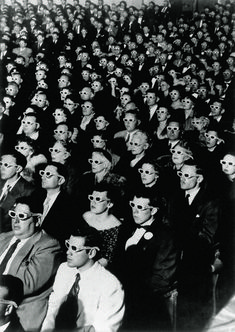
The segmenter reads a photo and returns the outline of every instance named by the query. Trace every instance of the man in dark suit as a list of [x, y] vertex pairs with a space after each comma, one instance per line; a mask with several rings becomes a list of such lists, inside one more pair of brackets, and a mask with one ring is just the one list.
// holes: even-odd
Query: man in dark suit
[[165, 328], [170, 329], [169, 298], [176, 290], [175, 282], [177, 262], [177, 251], [170, 228], [163, 222], [164, 214], [164, 208], [162, 202], [155, 196], [151, 196], [150, 192], [144, 189], [140, 190], [136, 189], [133, 194], [133, 198], [129, 203], [132, 210], [132, 215], [134, 222], [133, 232], [127, 238], [125, 245], [125, 252], [124, 256], [125, 268], [123, 279], [123, 283], [126, 294], [126, 324], [134, 329], [136, 328], [145, 330], [161, 328], [165, 330]]
[[43, 231], [38, 228], [40, 223], [41, 211], [40, 207], [37, 202], [33, 202], [30, 197], [19, 197], [14, 206], [9, 212], [12, 220], [12, 231], [0, 234], [0, 274], [9, 274], [22, 280], [24, 287], [24, 298], [17, 310], [17, 314], [25, 331], [39, 331], [47, 309], [47, 303], [54, 277], [58, 267], [61, 262], [61, 248], [58, 242]]
[[0, 327], [1, 331], [8, 332], [22, 332], [24, 331], [22, 327], [16, 314], [16, 309], [23, 299], [23, 282], [18, 278], [11, 275], [0, 275]]
[[71, 218], [73, 212], [72, 209], [71, 198], [62, 188], [67, 178], [67, 172], [65, 166], [59, 163], [55, 162], [51, 162], [45, 165], [45, 169], [40, 171], [40, 173], [42, 180], [42, 189], [36, 190], [33, 194], [33, 199], [37, 200], [41, 205], [43, 209], [43, 212], [41, 220], [41, 227], [50, 235], [57, 239], [61, 244], [61, 246], [64, 246], [64, 242], [69, 236], [73, 228], [72, 223], [73, 218]]
[[[205, 318], [209, 310], [204, 307], [209, 303], [208, 299], [211, 294], [212, 267], [214, 260], [214, 254], [215, 236], [219, 221], [220, 213], [220, 202], [209, 190], [205, 185], [205, 176], [203, 170], [198, 166], [194, 160], [191, 159], [186, 161], [179, 172], [181, 191], [169, 203], [170, 219], [178, 241], [179, 248], [182, 252], [178, 273], [179, 293], [179, 325], [184, 319], [188, 319], [188, 326], [195, 323], [195, 317], [201, 317]], [[204, 310], [205, 314], [203, 317], [199, 314]]]
[[7, 71], [6, 66], [7, 62], [12, 58], [13, 54], [12, 55], [8, 48], [9, 42], [1, 37], [0, 42], [0, 74], [1, 78], [0, 85], [0, 93], [4, 94], [4, 88], [7, 84], [7, 80], [6, 79], [7, 75]]
[[6, 153], [1, 156], [0, 167], [0, 174], [1, 178], [0, 183], [0, 207], [1, 225], [0, 232], [6, 232], [11, 230], [11, 221], [8, 215], [8, 211], [12, 208], [17, 198], [23, 196], [29, 196], [33, 192], [34, 188], [31, 184], [21, 177], [20, 174], [26, 165], [26, 159], [23, 155], [16, 151], [12, 152]]

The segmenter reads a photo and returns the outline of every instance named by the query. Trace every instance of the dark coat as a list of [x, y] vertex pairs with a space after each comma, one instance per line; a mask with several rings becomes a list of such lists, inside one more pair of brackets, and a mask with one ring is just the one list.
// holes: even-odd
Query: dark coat
[[[162, 223], [161, 216], [157, 216], [151, 226], [145, 227], [146, 231], [138, 243], [130, 246], [125, 250], [123, 260], [124, 264], [123, 283], [126, 296], [126, 321], [123, 326], [141, 327], [145, 330], [151, 327], [151, 323], [155, 328], [170, 328], [169, 323], [169, 318], [165, 308], [163, 295], [170, 291], [175, 287], [176, 273], [178, 255], [171, 230], [168, 226]], [[132, 233], [126, 240], [134, 234], [136, 226]]]
[[201, 283], [206, 280], [211, 270], [211, 264], [213, 264], [213, 247], [215, 243], [215, 236], [219, 223], [221, 211], [220, 203], [218, 199], [214, 198], [210, 192], [204, 188], [201, 188], [190, 206], [185, 199], [185, 192], [181, 189], [170, 202], [169, 207], [170, 214], [169, 218], [176, 235], [178, 241], [179, 247], [182, 251], [182, 257], [179, 270], [179, 283], [183, 288], [185, 290], [194, 288], [202, 289]]
[[[73, 206], [71, 201], [71, 197], [63, 191], [61, 191], [52, 205], [44, 219], [41, 227], [51, 236], [58, 240], [64, 249], [65, 240], [69, 238], [74, 227], [76, 227], [76, 223], [73, 216]], [[40, 189], [42, 190], [37, 190], [33, 193], [32, 197], [37, 200], [43, 208], [43, 202], [45, 201], [47, 193], [45, 189]]]

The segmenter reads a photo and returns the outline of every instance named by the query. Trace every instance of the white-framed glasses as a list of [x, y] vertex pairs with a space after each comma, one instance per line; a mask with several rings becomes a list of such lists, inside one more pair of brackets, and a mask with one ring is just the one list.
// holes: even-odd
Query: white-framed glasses
[[51, 171], [40, 170], [39, 173], [42, 178], [44, 176], [49, 179], [50, 178], [53, 176], [62, 177], [61, 175], [50, 172]]
[[60, 150], [55, 148], [50, 147], [52, 148], [49, 148], [49, 152], [52, 153], [56, 153], [57, 154], [63, 151]]
[[151, 175], [155, 173], [156, 172], [152, 172], [148, 170], [144, 170], [141, 168], [139, 168], [138, 171], [141, 175], [142, 174]]
[[178, 171], [177, 174], [180, 178], [185, 177], [183, 178], [190, 179], [194, 177], [195, 177], [199, 176], [195, 174], [196, 175], [191, 175], [187, 173], [183, 173], [182, 171]]
[[148, 205], [145, 206], [140, 204], [136, 204], [132, 201], [129, 201], [129, 205], [133, 208], [135, 208], [140, 211], [144, 211], [145, 210], [150, 209], [153, 207]]
[[95, 249], [99, 251], [100, 250], [99, 248], [95, 246], [96, 247], [84, 246], [80, 246], [80, 247], [75, 245], [71, 245], [69, 240], [65, 240], [65, 244], [66, 248], [71, 250], [71, 251], [75, 253], [80, 252], [84, 250], [88, 250]]
[[106, 201], [110, 201], [107, 199], [103, 199], [103, 198], [98, 196], [88, 195], [88, 199], [92, 202], [96, 201], [94, 202], [99, 203]]
[[178, 131], [179, 129], [180, 128], [176, 127], [167, 126], [167, 130], [172, 131], [170, 130], [174, 131]]
[[224, 165], [229, 166], [235, 166], [235, 164], [232, 162], [227, 161], [223, 160], [220, 160], [220, 164], [226, 166]]
[[103, 163], [103, 161], [98, 160], [94, 160], [90, 158], [89, 160], [88, 158], [88, 162], [91, 164], [99, 165]]
[[132, 142], [133, 141], [129, 142], [129, 145], [132, 146], [138, 147], [142, 145], [140, 143]]
[[27, 147], [23, 146], [15, 146], [15, 150], [19, 151], [23, 151], [27, 150]]
[[4, 162], [0, 162], [0, 166], [4, 166], [6, 168], [15, 167], [13, 166], [17, 167], [19, 165], [14, 164], [10, 164], [5, 162], [4, 164]]
[[213, 135], [211, 135], [207, 133], [204, 134], [206, 138], [209, 138], [213, 140], [216, 139], [217, 139], [219, 138]]
[[54, 133], [57, 134], [65, 134], [67, 132], [60, 130], [54, 130]]
[[24, 124], [28, 125], [32, 125], [31, 126], [37, 123], [33, 122], [22, 120], [22, 124], [26, 125]]
[[18, 219], [23, 221], [28, 219], [34, 216], [38, 216], [41, 214], [30, 213], [32, 214], [22, 213], [24, 212], [17, 213], [13, 210], [9, 210], [8, 213], [9, 216], [14, 219], [17, 216]]
[[91, 142], [94, 143], [98, 144], [106, 141], [102, 139], [91, 139]]

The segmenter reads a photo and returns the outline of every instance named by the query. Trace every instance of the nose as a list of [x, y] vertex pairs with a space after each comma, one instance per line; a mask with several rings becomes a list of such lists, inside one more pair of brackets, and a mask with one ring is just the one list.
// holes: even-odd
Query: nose
[[17, 215], [16, 215], [14, 219], [13, 218], [13, 223], [16, 224], [17, 224], [19, 223], [19, 219]]
[[133, 209], [133, 215], [139, 214], [138, 213], [138, 209], [135, 207], [131, 208]]

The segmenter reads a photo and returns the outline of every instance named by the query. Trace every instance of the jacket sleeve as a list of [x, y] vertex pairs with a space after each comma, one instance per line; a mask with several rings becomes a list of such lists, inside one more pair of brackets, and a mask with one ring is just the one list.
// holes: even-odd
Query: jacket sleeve
[[171, 233], [165, 233], [162, 234], [160, 242], [156, 250], [156, 256], [154, 261], [153, 270], [152, 276], [150, 281], [151, 287], [156, 294], [163, 294], [171, 290], [172, 287], [175, 280], [176, 269], [177, 265], [178, 256], [178, 252], [175, 246]]
[[200, 229], [198, 231], [198, 235], [201, 240], [205, 240], [208, 244], [213, 244], [214, 237], [217, 229], [219, 220], [220, 212], [220, 207], [218, 202], [216, 201], [209, 201], [202, 210], [201, 213], [196, 216], [196, 218], [201, 218], [201, 222], [199, 224]]

